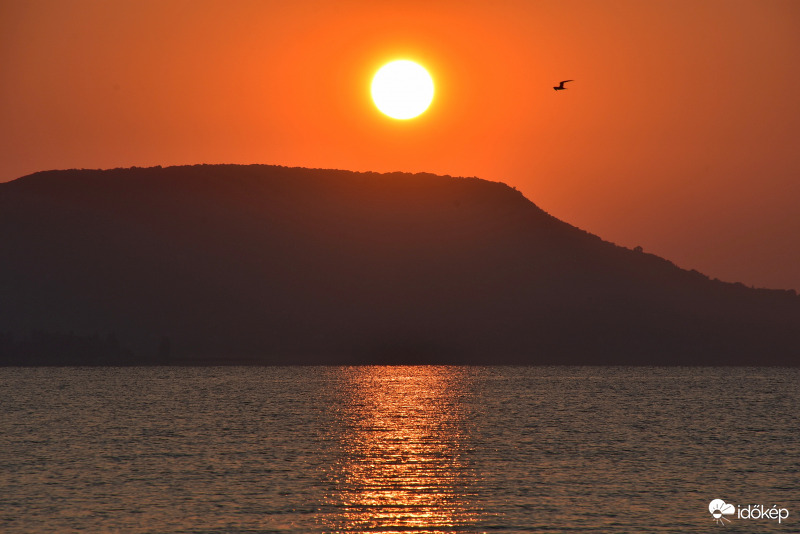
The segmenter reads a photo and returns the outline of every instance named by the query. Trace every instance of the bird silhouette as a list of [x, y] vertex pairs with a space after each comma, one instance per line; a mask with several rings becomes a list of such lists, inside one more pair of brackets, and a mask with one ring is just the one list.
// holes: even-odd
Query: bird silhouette
[[573, 81], [574, 80], [563, 80], [565, 81], [561, 81], [558, 86], [554, 86], [553, 89], [557, 91], [567, 89], [564, 86], [565, 83]]

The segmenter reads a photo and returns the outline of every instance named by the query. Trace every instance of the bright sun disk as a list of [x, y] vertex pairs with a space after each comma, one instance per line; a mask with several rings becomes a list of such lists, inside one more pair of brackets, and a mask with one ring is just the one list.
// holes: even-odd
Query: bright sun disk
[[374, 76], [371, 87], [372, 98], [375, 104], [380, 111], [390, 117], [402, 120], [414, 118], [424, 112], [432, 102], [434, 93], [434, 86], [433, 81], [427, 70], [417, 63], [407, 60], [397, 60], [384, 65]]

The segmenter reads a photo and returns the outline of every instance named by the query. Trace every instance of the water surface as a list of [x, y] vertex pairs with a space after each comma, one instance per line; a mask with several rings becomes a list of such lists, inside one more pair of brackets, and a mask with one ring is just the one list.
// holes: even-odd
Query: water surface
[[[189, 532], [710, 532], [797, 532], [800, 507], [799, 370], [766, 368], [418, 367], [32, 368], [0, 368], [0, 530], [4, 532], [60, 531]], [[791, 513], [787, 521], [733, 519], [724, 527], [717, 526], [707, 507], [715, 497], [737, 505], [778, 505]]]

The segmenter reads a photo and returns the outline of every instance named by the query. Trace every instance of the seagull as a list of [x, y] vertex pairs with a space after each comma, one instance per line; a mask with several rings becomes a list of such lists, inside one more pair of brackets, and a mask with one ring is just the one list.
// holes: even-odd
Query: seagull
[[565, 83], [573, 81], [574, 80], [563, 80], [565, 81], [561, 81], [558, 86], [554, 86], [553, 89], [557, 91], [567, 89], [564, 86]]

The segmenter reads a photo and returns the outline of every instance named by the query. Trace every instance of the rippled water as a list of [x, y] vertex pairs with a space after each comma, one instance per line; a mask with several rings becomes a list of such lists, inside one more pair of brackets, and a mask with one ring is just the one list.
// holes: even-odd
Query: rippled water
[[[0, 532], [120, 531], [125, 532], [683, 532], [796, 532], [800, 513], [800, 369], [460, 367], [176, 368], [0, 368]], [[777, 505], [791, 513], [785, 521], [732, 519], [725, 527], [717, 526], [707, 507], [715, 497], [737, 505]]]

